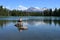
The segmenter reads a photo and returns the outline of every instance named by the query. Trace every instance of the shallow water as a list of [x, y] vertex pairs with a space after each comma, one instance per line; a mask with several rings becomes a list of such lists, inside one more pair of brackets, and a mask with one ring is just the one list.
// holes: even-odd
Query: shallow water
[[[60, 17], [46, 17], [42, 16], [44, 17], [40, 16], [36, 16], [38, 17], [34, 16], [29, 16], [17, 17], [19, 16], [15, 17], [9, 16], [11, 17], [0, 17], [0, 40], [60, 40]], [[20, 18], [22, 18], [23, 22], [23, 26], [25, 26], [29, 29], [25, 30], [22, 30], [18, 27], [17, 27], [14, 25], [18, 22], [16, 21]]]

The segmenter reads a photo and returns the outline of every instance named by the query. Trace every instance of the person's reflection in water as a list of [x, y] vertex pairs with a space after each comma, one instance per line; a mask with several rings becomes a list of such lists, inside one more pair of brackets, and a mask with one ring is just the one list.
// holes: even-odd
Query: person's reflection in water
[[18, 31], [21, 32], [22, 32], [22, 30]]
[[22, 19], [20, 19], [19, 21], [18, 19], [18, 23], [14, 26], [16, 26], [21, 33], [22, 31], [23, 30], [27, 30], [27, 27], [25, 26], [23, 26]]
[[23, 32], [22, 31], [21, 27], [17, 27], [19, 32]]
[[24, 30], [27, 30], [27, 27], [17, 27], [20, 33], [21, 32]]

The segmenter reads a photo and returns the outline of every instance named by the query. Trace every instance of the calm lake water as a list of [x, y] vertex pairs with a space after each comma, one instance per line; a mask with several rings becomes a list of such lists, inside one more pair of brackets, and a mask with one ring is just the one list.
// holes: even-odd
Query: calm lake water
[[[34, 16], [21, 16], [23, 17], [13, 16], [15, 17], [9, 16], [11, 17], [0, 17], [0, 40], [60, 40], [60, 17], [48, 17], [36, 16], [38, 17]], [[26, 26], [28, 29], [27, 30], [23, 30], [18, 27], [15, 26], [15, 25], [20, 17], [21, 19], [22, 17], [23, 22], [23, 26]]]

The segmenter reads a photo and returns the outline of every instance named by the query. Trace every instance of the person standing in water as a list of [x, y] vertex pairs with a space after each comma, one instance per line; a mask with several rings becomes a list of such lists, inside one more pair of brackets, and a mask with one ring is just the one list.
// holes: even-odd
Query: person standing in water
[[20, 32], [22, 32], [22, 30], [27, 30], [27, 26], [24, 26], [23, 23], [22, 19], [20, 18], [15, 26], [17, 27]]
[[23, 27], [22, 19], [19, 19], [18, 21], [18, 25]]

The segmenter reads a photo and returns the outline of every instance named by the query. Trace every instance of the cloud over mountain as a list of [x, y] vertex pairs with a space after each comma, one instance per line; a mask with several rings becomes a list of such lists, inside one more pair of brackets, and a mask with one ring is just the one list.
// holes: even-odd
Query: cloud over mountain
[[19, 5], [17, 9], [18, 10], [26, 10], [27, 8], [27, 7], [20, 5]]
[[42, 11], [48, 9], [46, 8], [35, 7], [27, 7], [20, 5], [15, 9], [25, 11], [30, 11], [28, 12], [35, 11], [33, 12], [38, 11]]
[[26, 11], [31, 12], [37, 12], [45, 10], [47, 10], [47, 8], [43, 8], [37, 7], [27, 7], [20, 5], [15, 8], [12, 8], [8, 6], [3, 6], [3, 8], [6, 8], [11, 10], [15, 9], [16, 10]]

